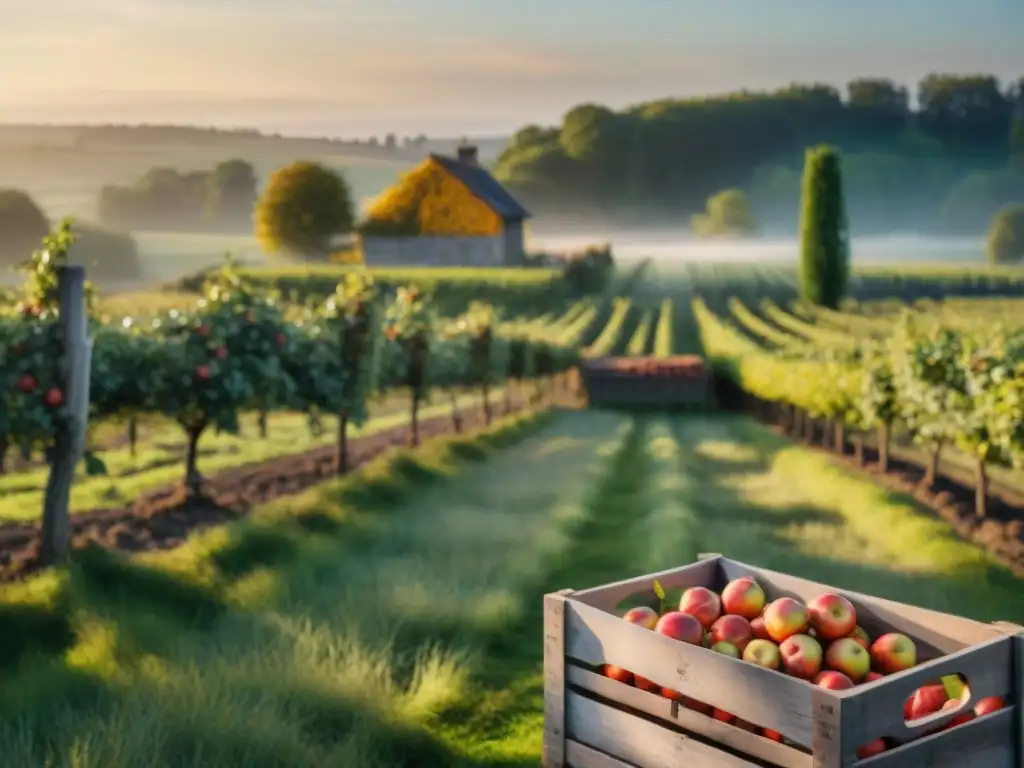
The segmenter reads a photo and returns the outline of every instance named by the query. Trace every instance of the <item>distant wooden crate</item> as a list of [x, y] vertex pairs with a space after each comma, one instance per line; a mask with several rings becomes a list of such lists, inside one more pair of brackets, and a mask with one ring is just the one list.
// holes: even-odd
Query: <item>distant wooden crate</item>
[[704, 407], [709, 404], [711, 393], [711, 369], [702, 358], [695, 356], [681, 356], [669, 358], [602, 357], [584, 360], [580, 367], [580, 373], [589, 404], [594, 407], [621, 408], [644, 408], [667, 410]]
[[[1024, 627], [1004, 623], [989, 624], [876, 598], [740, 563], [717, 555], [705, 555], [695, 564], [593, 589], [559, 592], [545, 596], [544, 658], [545, 696], [544, 768], [853, 768], [1020, 768], [1024, 763]], [[787, 596], [806, 602], [827, 591], [843, 594], [856, 606], [859, 622], [873, 637], [886, 631], [899, 631], [915, 639], [922, 662], [913, 669], [844, 691], [833, 691], [696, 646], [684, 644], [622, 620], [613, 611], [625, 598], [652, 592], [655, 578], [666, 590], [702, 586], [717, 590], [739, 576], [754, 576], [771, 599]], [[967, 678], [971, 703], [990, 696], [1002, 696], [1007, 707], [951, 729], [928, 735], [957, 714], [949, 711], [908, 727], [903, 718], [902, 705], [918, 687], [957, 673]], [[780, 743], [681, 706], [678, 702], [599, 675], [603, 663], [624, 668], [657, 684], [735, 715], [740, 720], [779, 732], [785, 740]], [[877, 756], [858, 760], [855, 750], [884, 735], [900, 744]]]

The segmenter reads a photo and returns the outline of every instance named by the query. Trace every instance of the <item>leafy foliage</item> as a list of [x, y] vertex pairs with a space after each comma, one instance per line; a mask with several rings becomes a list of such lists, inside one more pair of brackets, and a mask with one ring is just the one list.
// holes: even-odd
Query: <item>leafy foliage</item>
[[995, 264], [1008, 263], [1018, 263], [1024, 260], [1024, 205], [1014, 205], [1002, 209], [992, 220], [988, 237], [988, 255], [989, 261]]
[[348, 184], [341, 174], [321, 164], [305, 161], [298, 161], [275, 171], [257, 204], [256, 213], [256, 234], [267, 252], [304, 256], [327, 257], [333, 250], [335, 238], [352, 232], [354, 224], [353, 204]]
[[728, 189], [717, 193], [708, 199], [705, 212], [693, 216], [692, 226], [695, 233], [702, 237], [726, 237], [749, 236], [756, 232], [756, 224], [745, 194], [740, 189]]
[[799, 276], [801, 296], [808, 303], [835, 309], [845, 294], [849, 273], [849, 238], [843, 194], [839, 155], [833, 148], [819, 147], [807, 152], [803, 183], [803, 208], [801, 218], [801, 251]]

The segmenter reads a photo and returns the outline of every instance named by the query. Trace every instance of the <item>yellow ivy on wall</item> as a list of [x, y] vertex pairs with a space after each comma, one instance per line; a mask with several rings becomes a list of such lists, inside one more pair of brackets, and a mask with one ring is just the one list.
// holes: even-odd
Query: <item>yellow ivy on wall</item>
[[500, 234], [503, 226], [502, 219], [472, 193], [458, 180], [432, 159], [427, 159], [413, 170], [403, 175], [399, 182], [386, 190], [372, 203], [368, 211], [367, 231], [411, 235], [417, 234], [451, 236], [490, 236]]

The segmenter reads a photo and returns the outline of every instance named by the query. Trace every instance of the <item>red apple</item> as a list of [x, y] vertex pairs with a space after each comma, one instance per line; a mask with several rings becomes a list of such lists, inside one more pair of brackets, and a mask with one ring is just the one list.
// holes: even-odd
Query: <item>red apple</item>
[[673, 700], [680, 701], [685, 697], [679, 692], [669, 688], [661, 687], [661, 696], [667, 699]]
[[645, 691], [656, 693], [660, 693], [662, 687], [645, 678], [638, 675], [634, 675], [634, 686]]
[[848, 636], [857, 628], [857, 619], [854, 607], [849, 600], [842, 596], [834, 593], [825, 593], [807, 604], [807, 611], [810, 623], [819, 637], [825, 640], [834, 640]]
[[758, 583], [752, 577], [741, 577], [728, 583], [721, 593], [722, 608], [725, 613], [739, 616], [752, 621], [759, 616], [765, 607], [766, 601], [765, 593]]
[[623, 619], [628, 622], [653, 630], [657, 624], [659, 617], [657, 612], [651, 608], [646, 606], [641, 606], [630, 609], [623, 615]]
[[915, 666], [917, 662], [917, 653], [915, 644], [908, 636], [898, 633], [886, 633], [875, 640], [870, 649], [870, 653], [874, 669], [884, 674], [894, 674]]
[[737, 717], [733, 724], [734, 726], [751, 733], [760, 735], [761, 731], [761, 727]]
[[195, 377], [201, 381], [208, 381], [211, 377], [211, 372], [208, 366], [201, 365], [196, 367], [195, 372]]
[[750, 621], [751, 630], [754, 638], [770, 640], [770, 637], [766, 629], [763, 616], [758, 616]]
[[887, 750], [886, 742], [880, 738], [861, 746], [857, 749], [856, 753], [857, 759], [864, 759], [881, 754]]
[[911, 701], [909, 709], [909, 720], [918, 720], [940, 711], [949, 699], [943, 686], [936, 684], [922, 686], [910, 697]]
[[633, 684], [633, 674], [627, 670], [606, 664], [601, 667], [601, 674], [609, 678], [628, 685]]
[[766, 738], [773, 741], [781, 743], [782, 741], [782, 734], [776, 731], [766, 728], [762, 728], [762, 735]]
[[825, 665], [829, 668], [843, 673], [856, 683], [863, 680], [870, 671], [871, 659], [869, 652], [865, 649], [855, 640], [851, 638], [840, 638], [829, 645], [828, 649], [825, 655]]
[[709, 589], [702, 587], [693, 587], [685, 591], [680, 599], [678, 612], [691, 615], [697, 619], [705, 629], [709, 629], [721, 614], [722, 606], [720, 597]]
[[712, 651], [735, 658], [740, 658], [741, 654], [738, 648], [734, 644], [723, 641], [714, 644], [711, 648]]
[[798, 634], [787, 638], [779, 647], [783, 667], [788, 674], [803, 679], [812, 679], [821, 669], [823, 652], [819, 643], [808, 635]]
[[[952, 718], [943, 728], [943, 730], [948, 730], [971, 721], [975, 718], [975, 713], [971, 709], [961, 712]], [[942, 707], [942, 711], [947, 711], [954, 710], [960, 707], [963, 703], [958, 699], [948, 699]]]
[[38, 384], [37, 380], [32, 376], [27, 374], [20, 377], [18, 384], [18, 389], [25, 394], [33, 392], [37, 388]]
[[768, 640], [754, 639], [747, 646], [743, 653], [742, 660], [770, 669], [778, 669], [781, 663], [781, 656], [779, 648], [776, 644]]
[[715, 622], [710, 629], [711, 641], [713, 645], [722, 642], [730, 643], [742, 653], [746, 646], [753, 638], [753, 634], [750, 623], [743, 617], [736, 615], [724, 615]]
[[283, 332], [279, 332], [276, 336], [276, 341], [279, 346], [284, 346], [287, 341], [287, 335]]
[[201, 336], [206, 336], [210, 335], [210, 328], [205, 325], [199, 325], [196, 330], [197, 334]]
[[1005, 707], [1005, 702], [1001, 697], [995, 696], [982, 698], [974, 707], [974, 713], [978, 718], [1000, 710]]
[[735, 716], [718, 708], [714, 708], [712, 716], [715, 719], [725, 723], [731, 723], [735, 720]]
[[55, 408], [60, 406], [63, 402], [64, 398], [62, 390], [53, 386], [52, 388], [48, 389], [44, 396], [44, 403], [49, 407]]
[[686, 696], [682, 696], [682, 703], [686, 708], [703, 714], [707, 716], [712, 716], [714, 709], [711, 705]]
[[885, 676], [875, 671], [870, 671], [865, 677], [863, 683], [869, 683], [883, 678]]
[[766, 630], [773, 641], [780, 643], [789, 637], [798, 634], [805, 633], [809, 625], [809, 616], [805, 606], [790, 598], [781, 598], [769, 604], [764, 610], [764, 619]]
[[658, 621], [655, 627], [656, 632], [665, 636], [688, 644], [701, 645], [704, 633], [700, 622], [692, 615], [679, 611], [665, 613]]
[[866, 650], [870, 651], [871, 639], [867, 632], [858, 626], [847, 636], [859, 643]]
[[853, 688], [854, 684], [852, 680], [844, 674], [840, 672], [832, 670], [824, 670], [814, 677], [811, 682], [820, 687], [833, 690], [843, 690]]
[[217, 358], [222, 360], [228, 358], [228, 349], [224, 346], [218, 346], [215, 350], [215, 354]]

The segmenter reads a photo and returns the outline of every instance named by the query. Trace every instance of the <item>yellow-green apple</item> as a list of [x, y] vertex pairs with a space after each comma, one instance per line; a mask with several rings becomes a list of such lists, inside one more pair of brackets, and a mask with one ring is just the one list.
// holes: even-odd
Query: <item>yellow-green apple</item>
[[872, 664], [876, 671], [886, 674], [894, 674], [914, 667], [917, 662], [917, 653], [915, 644], [909, 637], [900, 633], [886, 633], [875, 640], [870, 649]]
[[855, 608], [849, 600], [841, 595], [833, 593], [826, 593], [819, 596], [807, 604], [807, 610], [811, 626], [815, 629], [818, 636], [824, 640], [834, 640], [849, 636], [857, 626], [857, 620]]
[[763, 728], [761, 732], [764, 737], [770, 740], [781, 743], [782, 741], [782, 734], [776, 731], [767, 728]]
[[820, 687], [833, 690], [843, 690], [853, 688], [855, 684], [844, 674], [834, 670], [824, 670], [814, 677], [811, 682]]
[[740, 616], [747, 619], [752, 620], [759, 616], [765, 607], [766, 601], [765, 593], [758, 583], [752, 577], [741, 577], [728, 583], [721, 593], [722, 608], [725, 613]]
[[741, 654], [738, 648], [734, 644], [725, 641], [721, 641], [712, 646], [711, 650], [717, 653], [735, 658], [740, 658]]
[[809, 619], [807, 608], [802, 604], [790, 598], [783, 597], [774, 601], [765, 608], [764, 619], [766, 629], [771, 639], [777, 643], [781, 643], [790, 636], [805, 633], [809, 625]]
[[655, 632], [682, 642], [695, 645], [701, 645], [704, 637], [704, 630], [698, 619], [689, 614], [678, 611], [673, 611], [665, 614], [659, 619], [655, 627]]
[[935, 684], [919, 687], [910, 698], [909, 720], [918, 720], [940, 711], [949, 699], [943, 686]]
[[870, 671], [871, 659], [869, 652], [865, 649], [855, 640], [851, 638], [840, 638], [830, 644], [825, 655], [825, 664], [828, 668], [842, 672], [855, 682], [863, 680]]
[[856, 752], [857, 759], [865, 759], [882, 753], [887, 751], [887, 747], [886, 742], [880, 738], [859, 747]]
[[743, 617], [736, 615], [724, 615], [713, 624], [710, 630], [711, 641], [713, 645], [722, 642], [730, 643], [742, 652], [753, 638], [753, 633], [749, 622]]
[[778, 669], [781, 663], [781, 658], [779, 647], [770, 640], [754, 639], [747, 645], [742, 657], [744, 661], [770, 669]]
[[982, 698], [974, 707], [974, 713], [978, 718], [992, 713], [1002, 709], [1006, 706], [1002, 697], [996, 696]]
[[623, 615], [623, 619], [628, 622], [642, 626], [648, 629], [654, 629], [658, 621], [659, 617], [658, 613], [650, 607], [644, 606], [632, 608]]
[[792, 676], [808, 680], [814, 677], [821, 669], [823, 653], [820, 645], [815, 639], [803, 634], [798, 634], [788, 638], [780, 644], [779, 649], [784, 670]]
[[693, 587], [685, 591], [680, 599], [678, 611], [695, 617], [705, 629], [709, 629], [722, 613], [722, 606], [720, 597], [715, 593], [705, 587]]
[[856, 626], [852, 632], [847, 636], [859, 643], [866, 650], [870, 651], [871, 640], [870, 637], [864, 629], [858, 626]]
[[632, 684], [633, 680], [633, 674], [627, 670], [606, 664], [600, 669], [603, 675], [611, 679], [627, 684]]
[[770, 637], [765, 626], [764, 617], [759, 615], [750, 621], [751, 630], [754, 638], [765, 639], [770, 639]]

